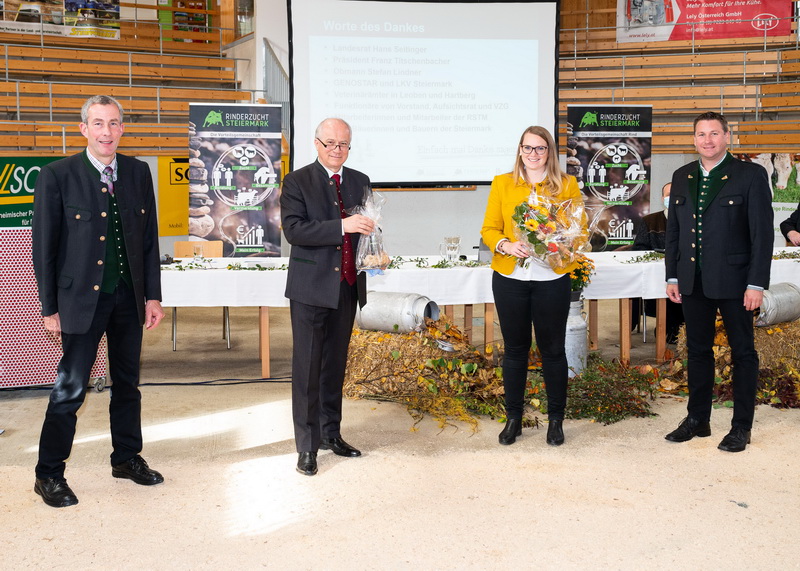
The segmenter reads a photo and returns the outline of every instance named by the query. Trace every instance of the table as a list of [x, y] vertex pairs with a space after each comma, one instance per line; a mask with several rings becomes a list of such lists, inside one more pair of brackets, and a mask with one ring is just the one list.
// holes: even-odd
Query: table
[[666, 305], [665, 268], [663, 260], [632, 263], [631, 259], [640, 257], [647, 252], [640, 251], [615, 251], [611, 252], [593, 252], [588, 255], [595, 264], [595, 273], [590, 284], [584, 291], [584, 296], [589, 302], [588, 314], [589, 318], [589, 347], [595, 351], [598, 347], [598, 299], [619, 299], [619, 321], [620, 361], [626, 363], [630, 362], [632, 298], [657, 299], [656, 333], [655, 356], [658, 362], [666, 359]]
[[[225, 270], [227, 263], [258, 264], [277, 267], [288, 263], [288, 258], [212, 259], [208, 269], [162, 270], [163, 305], [167, 307], [215, 307], [234, 306], [259, 307], [260, 354], [263, 377], [269, 377], [269, 307], [288, 307], [289, 301], [284, 295], [287, 271], [278, 269], [269, 271]], [[597, 349], [597, 301], [601, 299], [618, 299], [619, 305], [620, 361], [629, 363], [631, 343], [631, 298], [657, 299], [655, 357], [662, 361], [666, 353], [665, 315], [666, 311], [665, 270], [663, 261], [631, 263], [625, 261], [640, 256], [645, 252], [622, 251], [589, 253], [597, 268], [591, 282], [583, 292], [588, 302], [590, 348]], [[447, 310], [455, 305], [465, 305], [465, 334], [471, 339], [472, 304], [484, 304], [485, 342], [493, 338], [494, 309], [491, 282], [492, 271], [489, 267], [421, 268], [407, 262], [399, 269], [388, 270], [382, 275], [369, 277], [368, 288], [373, 291], [416, 293], [427, 297]], [[772, 266], [772, 284], [786, 281], [800, 284], [800, 262], [793, 260], [775, 260]], [[434, 263], [442, 258], [434, 256], [427, 259]], [[788, 249], [779, 247], [776, 252]]]
[[[594, 261], [597, 270], [591, 282], [584, 292], [584, 296], [589, 302], [589, 326], [590, 348], [597, 349], [597, 299], [619, 299], [620, 357], [621, 362], [629, 362], [631, 343], [631, 298], [657, 299], [656, 334], [656, 359], [663, 362], [666, 352], [666, 288], [665, 267], [663, 261], [630, 263], [625, 261], [641, 256], [647, 252], [640, 251], [617, 251], [590, 253], [589, 257]], [[800, 284], [800, 260], [785, 259], [772, 261], [770, 283], [775, 284], [785, 282]], [[786, 251], [798, 252], [797, 248], [774, 248], [774, 254]]]
[[[289, 307], [289, 301], [284, 295], [287, 271], [278, 269], [265, 271], [224, 269], [228, 263], [277, 267], [288, 264], [288, 258], [248, 258], [226, 259], [208, 260], [207, 269], [190, 269], [184, 270], [162, 269], [162, 305], [166, 307], [259, 307], [260, 358], [262, 363], [262, 376], [270, 377], [269, 355], [269, 307]], [[484, 319], [484, 339], [488, 340], [493, 338], [494, 312], [491, 279], [492, 270], [487, 267], [421, 268], [412, 263], [404, 263], [401, 269], [388, 270], [382, 275], [368, 277], [368, 289], [372, 291], [414, 293], [426, 296], [452, 315], [452, 305], [465, 305], [465, 333], [470, 339], [472, 332], [472, 304], [485, 304]], [[435, 263], [442, 258], [435, 255], [428, 260]]]

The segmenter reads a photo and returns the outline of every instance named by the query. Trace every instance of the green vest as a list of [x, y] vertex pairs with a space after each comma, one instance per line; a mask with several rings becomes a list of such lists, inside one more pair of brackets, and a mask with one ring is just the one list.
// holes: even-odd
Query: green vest
[[[122, 227], [122, 222], [116, 197], [110, 193], [104, 192], [108, 202], [108, 228], [106, 234], [106, 248], [103, 279], [99, 290], [104, 293], [113, 293], [120, 278], [129, 286], [132, 287], [132, 280], [126, 252]], [[98, 180], [101, 180], [101, 174], [86, 155], [84, 150], [84, 159], [89, 171], [95, 174]]]
[[728, 176], [722, 172], [724, 168], [733, 158], [729, 151], [723, 160], [717, 165], [705, 176], [700, 166], [699, 160], [697, 174], [695, 178], [697, 182], [689, 185], [689, 189], [696, 208], [696, 213], [695, 217], [696, 225], [697, 245], [696, 249], [697, 263], [699, 268], [702, 264], [703, 217], [708, 207], [723, 187], [727, 181]]

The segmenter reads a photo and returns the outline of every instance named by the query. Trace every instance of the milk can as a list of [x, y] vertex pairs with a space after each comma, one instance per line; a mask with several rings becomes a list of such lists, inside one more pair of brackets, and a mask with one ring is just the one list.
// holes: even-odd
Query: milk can
[[567, 321], [565, 346], [570, 379], [581, 372], [586, 366], [588, 351], [588, 345], [587, 324], [583, 314], [583, 300], [570, 301], [570, 307]]
[[800, 318], [800, 288], [795, 284], [786, 282], [771, 284], [770, 288], [763, 293], [763, 300], [760, 308], [760, 312], [755, 323], [756, 326], [767, 326], [779, 323], [794, 321]]
[[383, 292], [368, 291], [367, 303], [364, 307], [357, 310], [356, 317], [357, 324], [360, 329], [404, 333], [423, 330], [426, 316], [434, 321], [439, 319], [440, 312], [437, 304], [426, 297], [415, 293]]

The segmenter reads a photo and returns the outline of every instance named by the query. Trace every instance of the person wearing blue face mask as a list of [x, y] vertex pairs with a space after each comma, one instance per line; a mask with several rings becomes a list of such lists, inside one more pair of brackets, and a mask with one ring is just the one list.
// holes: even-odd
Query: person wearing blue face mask
[[[668, 209], [671, 183], [667, 183], [662, 188], [662, 199], [664, 210], [649, 214], [642, 219], [634, 241], [633, 250], [646, 251], [664, 251]], [[679, 304], [674, 303], [668, 299], [666, 317], [666, 341], [671, 344], [676, 343], [679, 329], [684, 322], [682, 309]], [[651, 317], [656, 315], [656, 300], [644, 300], [644, 312]], [[638, 323], [641, 313], [641, 300], [634, 300], [634, 323]], [[636, 306], [636, 301], [640, 302]]]
[[641, 222], [634, 240], [633, 250], [645, 251], [648, 250], [663, 251], [665, 247], [665, 239], [668, 207], [671, 183], [667, 183], [662, 188], [662, 197], [664, 210], [649, 214], [642, 218]]

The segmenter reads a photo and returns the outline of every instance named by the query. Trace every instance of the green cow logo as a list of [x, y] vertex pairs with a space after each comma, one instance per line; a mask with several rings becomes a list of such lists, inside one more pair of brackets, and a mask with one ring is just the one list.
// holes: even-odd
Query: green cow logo
[[586, 112], [583, 117], [578, 128], [582, 128], [586, 126], [593, 125], [598, 125], [597, 116], [597, 112]]
[[214, 125], [218, 125], [222, 126], [223, 125], [221, 112], [211, 110], [207, 115], [204, 122], [203, 126], [204, 128], [210, 126]]

